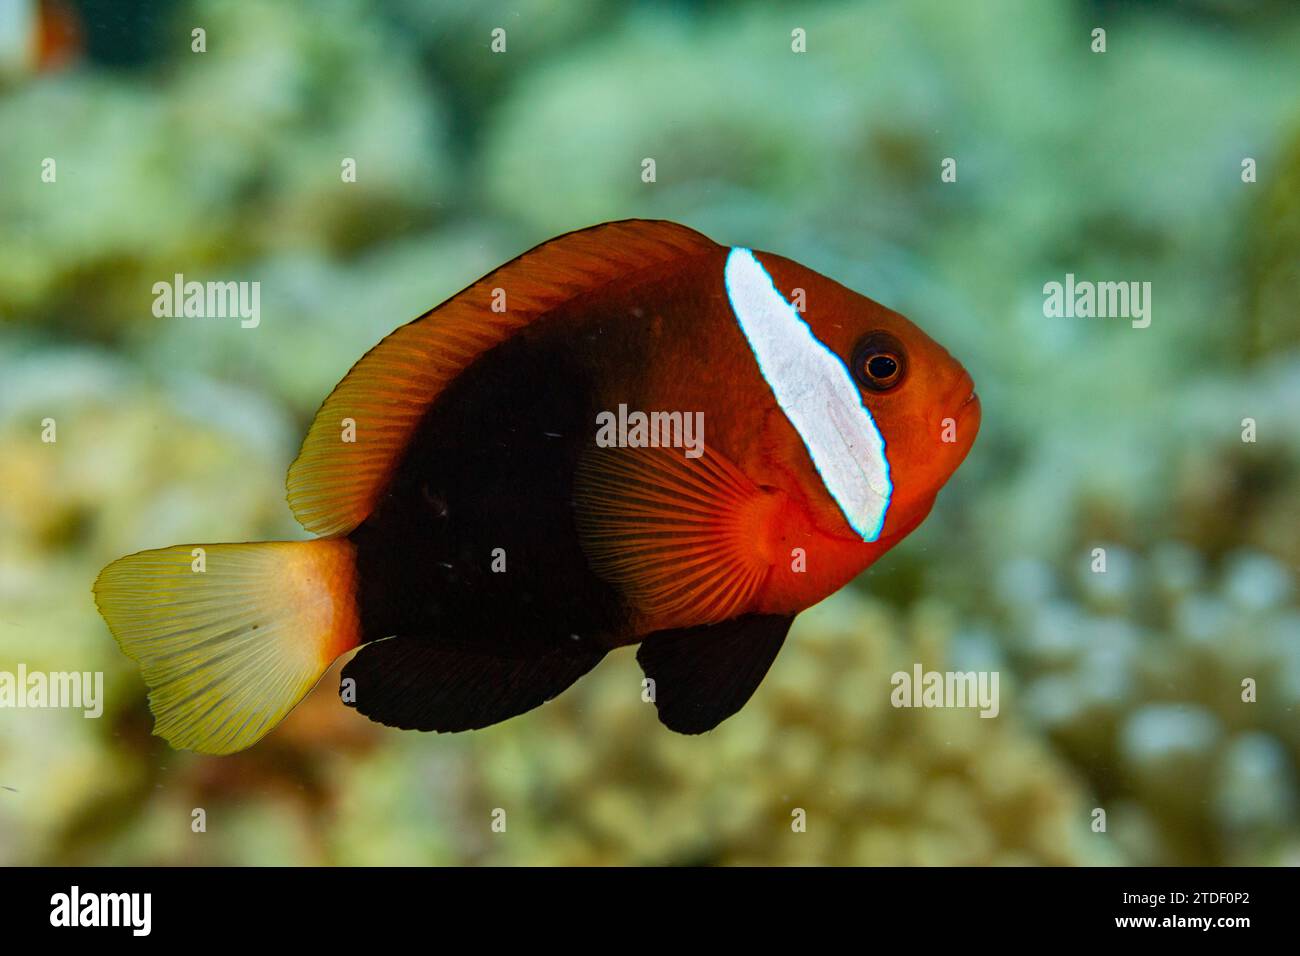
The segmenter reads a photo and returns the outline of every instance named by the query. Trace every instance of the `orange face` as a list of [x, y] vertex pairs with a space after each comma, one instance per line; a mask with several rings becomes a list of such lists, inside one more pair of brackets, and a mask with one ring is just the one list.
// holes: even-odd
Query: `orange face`
[[[735, 463], [763, 494], [747, 517], [746, 543], [770, 569], [751, 611], [794, 615], [840, 588], [914, 529], [927, 516], [936, 495], [973, 446], [981, 414], [969, 375], [947, 351], [904, 317], [788, 259], [766, 253], [720, 248], [715, 256], [701, 257], [691, 281], [680, 281], [681, 299], [658, 320], [651, 333], [672, 344], [671, 362], [632, 362], [633, 374], [607, 379], [601, 408], [628, 402], [642, 406], [709, 409], [708, 447]], [[607, 308], [614, 315], [637, 312], [637, 303], [665, 291], [632, 286], [627, 301]], [[659, 621], [657, 628], [682, 626], [680, 621]], [[699, 321], [709, 309], [715, 321]]]
[[871, 328], [853, 348], [849, 367], [859, 385], [864, 402], [884, 437], [894, 488], [884, 531], [886, 535], [897, 529], [921, 507], [927, 511], [936, 494], [963, 461], [972, 446], [980, 426], [981, 409], [971, 376], [951, 354], [907, 319], [862, 298]]
[[[908, 319], [792, 261], [763, 252], [758, 256], [787, 301], [797, 301], [796, 289], [803, 289], [804, 318], [815, 337], [847, 366], [884, 443], [892, 490], [878, 544], [892, 545], [926, 515], [937, 493], [970, 451], [980, 425], [980, 408], [971, 377], [955, 358]], [[853, 534], [834, 498], [828, 494], [818, 473], [808, 466], [795, 472], [816, 525], [825, 533]], [[799, 436], [787, 427], [768, 439], [787, 445], [785, 460], [807, 462]]]

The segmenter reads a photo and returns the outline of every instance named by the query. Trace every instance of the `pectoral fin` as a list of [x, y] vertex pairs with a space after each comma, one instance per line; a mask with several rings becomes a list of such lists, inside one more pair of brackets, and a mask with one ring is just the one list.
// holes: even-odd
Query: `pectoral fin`
[[594, 570], [622, 593], [641, 614], [668, 624], [685, 614], [697, 622], [723, 621], [743, 612], [768, 575], [775, 555], [771, 541], [782, 499], [758, 487], [733, 463], [715, 449], [698, 459], [688, 459], [676, 450], [660, 448], [592, 448], [579, 461], [575, 494], [575, 514], [582, 546]]

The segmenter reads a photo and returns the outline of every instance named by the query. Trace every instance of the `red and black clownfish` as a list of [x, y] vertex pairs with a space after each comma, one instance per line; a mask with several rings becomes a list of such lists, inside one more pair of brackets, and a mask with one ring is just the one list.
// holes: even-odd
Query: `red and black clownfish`
[[250, 746], [284, 718], [339, 655], [361, 648], [342, 670], [341, 700], [379, 723], [412, 730], [459, 731], [485, 727], [530, 710], [564, 691], [614, 648], [635, 643], [662, 723], [681, 734], [707, 732], [743, 706], [770, 667], [796, 614], [843, 586], [918, 526], [976, 438], [981, 413], [970, 376], [949, 353], [904, 317], [782, 256], [722, 246], [674, 222], [631, 220], [576, 231], [537, 246], [385, 338], [359, 361], [323, 403], [287, 476], [289, 504], [316, 541], [173, 546], [126, 556], [105, 568], [94, 585], [98, 606], [123, 651], [141, 666], [159, 734], [176, 747], [223, 754]]

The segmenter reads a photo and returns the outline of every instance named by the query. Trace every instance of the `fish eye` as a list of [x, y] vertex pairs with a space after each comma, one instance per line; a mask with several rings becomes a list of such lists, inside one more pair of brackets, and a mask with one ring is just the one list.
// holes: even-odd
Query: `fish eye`
[[855, 346], [851, 368], [855, 378], [864, 388], [879, 392], [887, 391], [897, 386], [903, 379], [906, 369], [906, 361], [901, 343], [889, 333], [878, 331], [869, 334]]

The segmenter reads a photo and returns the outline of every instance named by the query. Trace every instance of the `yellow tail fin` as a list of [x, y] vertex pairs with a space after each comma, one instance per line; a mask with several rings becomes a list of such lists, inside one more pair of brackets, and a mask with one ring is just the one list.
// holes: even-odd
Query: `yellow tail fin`
[[177, 748], [222, 755], [244, 749], [263, 737], [306, 695], [336, 658], [359, 643], [354, 547], [343, 538], [308, 541], [175, 546], [133, 554], [113, 562], [101, 572], [93, 587], [97, 605], [123, 652], [137, 662], [149, 688], [156, 733]]

